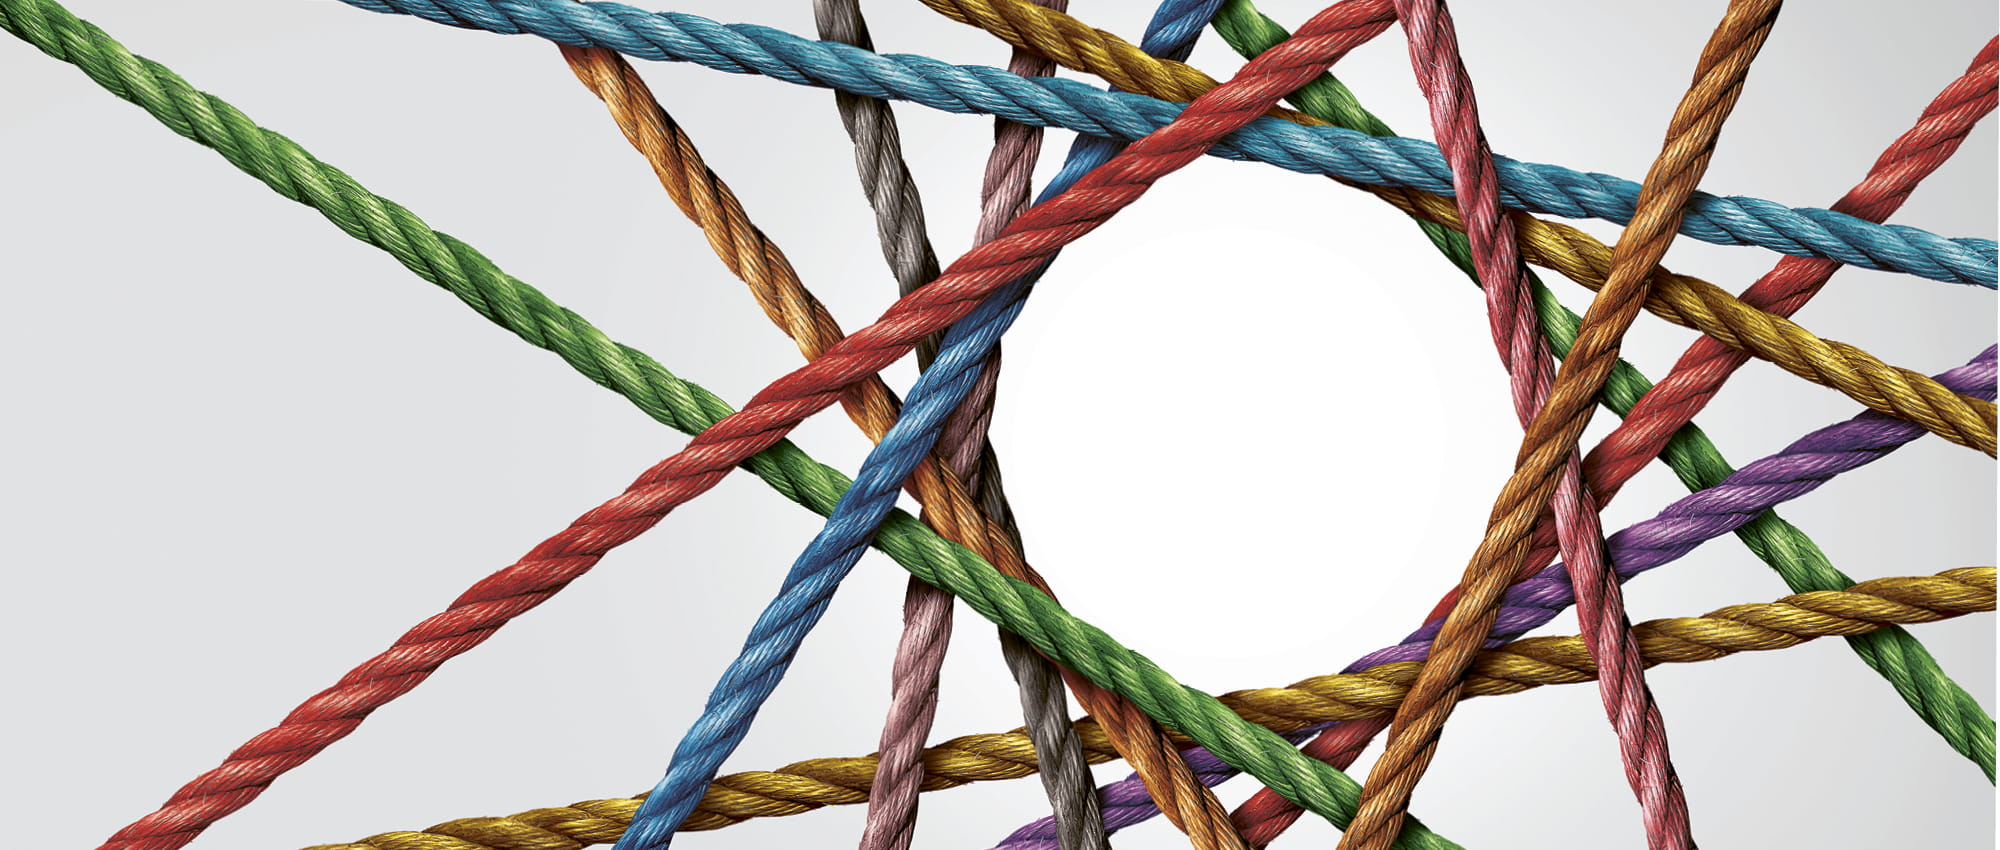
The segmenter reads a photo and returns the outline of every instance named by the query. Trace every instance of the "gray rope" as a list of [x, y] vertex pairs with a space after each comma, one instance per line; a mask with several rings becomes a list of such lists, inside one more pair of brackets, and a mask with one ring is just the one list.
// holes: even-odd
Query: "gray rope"
[[[921, 655], [941, 664], [952, 612], [951, 595], [913, 578], [906, 596], [904, 640], [899, 644], [890, 720], [885, 724], [875, 788], [888, 793], [871, 793], [869, 822], [861, 847], [906, 850], [912, 837], [921, 771], [920, 750], [936, 712], [937, 664], [911, 664]], [[1059, 843], [1064, 850], [1110, 850], [1094, 783], [1081, 743], [1074, 734], [1066, 695], [1057, 668], [1025, 642], [1004, 630], [999, 630], [1002, 653], [1018, 686], [1026, 729], [1034, 745], [1056, 823]], [[836, 105], [855, 150], [855, 160], [864, 192], [875, 214], [879, 241], [900, 292], [906, 295], [940, 275], [938, 260], [928, 238], [920, 194], [901, 154], [900, 136], [890, 105], [882, 100], [836, 91]], [[998, 365], [997, 352], [955, 419], [977, 424], [950, 430], [940, 447], [949, 467], [976, 493], [984, 509], [1019, 546], [1019, 534], [997, 472], [997, 462], [985, 437]], [[873, 45], [857, 0], [813, 0], [819, 37], [872, 51]], [[1011, 122], [998, 123], [994, 159], [1006, 158], [1008, 169], [1030, 171], [1040, 145], [1005, 142]], [[918, 345], [919, 366], [927, 367], [936, 353], [939, 336], [933, 334]], [[1017, 208], [1025, 204], [1027, 188], [1023, 181]], [[1053, 71], [1045, 62], [1038, 62], [1041, 76]], [[984, 202], [991, 204], [991, 182]]]

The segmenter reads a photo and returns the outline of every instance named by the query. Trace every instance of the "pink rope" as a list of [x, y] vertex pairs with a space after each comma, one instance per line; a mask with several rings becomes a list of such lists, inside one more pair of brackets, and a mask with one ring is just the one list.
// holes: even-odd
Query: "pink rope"
[[[907, 586], [903, 612], [904, 624], [893, 661], [891, 703], [881, 735], [876, 780], [870, 791], [860, 850], [908, 850], [913, 840], [923, 776], [922, 751], [937, 715], [939, 685], [952, 631], [955, 596], [913, 577]], [[988, 242], [1027, 207], [1033, 170], [1040, 150], [1042, 128], [1002, 120], [996, 122], [995, 143], [988, 159], [976, 245]], [[996, 392], [1000, 352], [996, 346], [973, 389], [949, 419], [934, 450], [971, 493], [979, 494], [982, 456]], [[1047, 76], [1054, 71], [1054, 63], [1034, 53], [1016, 49], [1012, 54], [1007, 70], [1025, 76]], [[1036, 0], [1041, 5], [1064, 9], [1068, 0]]]

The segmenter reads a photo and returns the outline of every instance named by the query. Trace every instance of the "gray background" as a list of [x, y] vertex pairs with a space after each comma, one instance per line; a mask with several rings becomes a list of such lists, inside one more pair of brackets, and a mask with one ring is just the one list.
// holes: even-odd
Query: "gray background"
[[[4, 734], [10, 845], [89, 847], [488, 572], [504, 565], [686, 441], [361, 245], [23, 43], [0, 43], [0, 220], [13, 317], [1, 341], [9, 408], [0, 514], [12, 564], [4, 627], [13, 689]], [[1323, 673], [1404, 633], [1460, 572], [1519, 440], [1477, 295], [1400, 217], [1363, 194], [1268, 167], [1202, 160], [1067, 252], [1012, 336], [995, 432], [1033, 557], [1073, 610], [1204, 690], [1272, 686]], [[74, 11], [494, 257], [506, 270], [737, 404], [799, 361], [547, 45], [364, 13], [328, 0], [73, 0]], [[646, 789], [817, 518], [737, 474], [201, 838], [199, 848], [275, 850]], [[1700, 836], [1708, 847], [1971, 847], [1993, 843], [1992, 788], [1836, 641], [1653, 672]], [[1794, 3], [1759, 63], [1704, 186], [1799, 205], [1830, 204], [1995, 30], [1990, 3], [1933, 1], [1906, 5]], [[1641, 178], [1721, 1], [1695, 4], [1461, 3], [1456, 13], [1495, 149], [1516, 157]], [[829, 93], [683, 65], [646, 65], [658, 93], [850, 330], [879, 314], [892, 294]], [[1465, 705], [1414, 808], [1442, 833], [1472, 848], [1643, 846], [1639, 824], [1594, 687], [1573, 685]], [[1783, 510], [1855, 576], [1920, 574], [1993, 561], [1994, 466], [1964, 449], [1927, 438]], [[861, 563], [729, 770], [873, 750], [905, 575], [874, 554]], [[1811, 329], [1928, 373], [1958, 365], [1995, 337], [1993, 294], [1910, 277], [1846, 270], [1799, 317]], [[1754, 362], [1699, 420], [1739, 464], [1855, 411], [1852, 401]], [[898, 107], [941, 253], [968, 248], [990, 121]], [[1683, 616], [1786, 592], [1735, 540], [1721, 540], [1630, 586], [1633, 617]], [[936, 738], [1016, 726], [1015, 701], [985, 622], [962, 610]], [[1955, 236], [1994, 234], [1995, 135], [1990, 121], [1895, 219]], [[919, 847], [982, 848], [1046, 808], [1030, 778], [925, 796]], [[1341, 64], [1340, 75], [1404, 135], [1430, 135], [1400, 34], [1392, 30]], [[882, 48], [992, 65], [1006, 60], [999, 42], [908, 2], [868, 6]], [[685, 836], [687, 847], [845, 846], [857, 838], [863, 809], [850, 807]], [[1992, 705], [1993, 620], [1979, 616], [1915, 629], [1959, 680]], [[1738, 290], [1775, 261], [1769, 252], [1682, 242], [1668, 264]], [[675, 2], [675, 9], [811, 32], [807, 2]], [[805, 424], [795, 438], [822, 461], [852, 470], [866, 444], [838, 413]], [[1627, 355], [1657, 378], [1694, 335], [1649, 316], [1628, 337]], [[1684, 491], [1656, 465], [1605, 512], [1609, 529], [1642, 519]], [[1077, 2], [1092, 24], [1136, 37], [1150, 4]], [[1120, 837], [1124, 847], [1185, 846], [1157, 820]], [[1210, 34], [1194, 61], [1224, 77], [1241, 63]], [[1287, 844], [1326, 847], [1334, 830], [1308, 817]], [[1271, 2], [1268, 13], [1296, 26], [1309, 4]], [[1551, 286], [1579, 310], [1588, 293], [1551, 275]]]

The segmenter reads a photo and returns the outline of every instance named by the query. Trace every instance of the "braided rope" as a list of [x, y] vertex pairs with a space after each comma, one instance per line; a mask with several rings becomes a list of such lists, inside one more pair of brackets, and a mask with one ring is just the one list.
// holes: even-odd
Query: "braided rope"
[[[532, 34], [565, 44], [611, 48], [631, 57], [660, 61], [687, 61], [731, 73], [759, 74], [795, 84], [830, 87], [867, 96], [908, 100], [945, 111], [982, 114], [1131, 141], [1165, 124], [1179, 111], [1178, 105], [1124, 92], [1108, 92], [1059, 78], [1023, 78], [989, 66], [955, 66], [917, 55], [879, 55], [835, 43], [808, 41], [771, 28], [745, 24], [725, 25], [692, 14], [647, 12], [617, 3], [543, 0], [341, 0], [370, 11], [411, 15], [444, 24], [508, 34]], [[1696, 194], [1682, 225], [1686, 236], [1718, 244], [1755, 245], [1792, 255], [1825, 257], [1852, 265], [1992, 288], [2000, 285], [2000, 246], [1987, 239], [1949, 239], [1914, 228], [1871, 224], [1825, 210], [1793, 209], [1757, 199]], [[1418, 140], [1375, 139], [1330, 128], [1307, 128], [1276, 119], [1254, 122], [1212, 147], [1215, 155], [1270, 163], [1290, 170], [1449, 192], [1449, 171], [1431, 144]], [[1622, 224], [1630, 220], [1639, 185], [1619, 178], [1499, 158], [1502, 198], [1507, 207], [1572, 217], [1596, 217]]]
[[[1932, 622], [1995, 609], [1996, 574], [1992, 566], [1946, 570], [1934, 576], [1873, 579], [1841, 590], [1795, 594], [1773, 602], [1729, 606], [1700, 617], [1659, 619], [1635, 625], [1646, 666], [1715, 660], [1739, 652], [1780, 650], [1824, 636], [1859, 636], [1897, 624]], [[304, 850], [534, 850], [612, 842], [632, 817], [638, 798], [589, 801], [506, 816], [455, 819], [424, 830], [386, 832], [349, 843], [315, 845]], [[768, 772], [746, 772], [718, 778], [684, 829], [717, 829], [754, 818], [791, 815], [829, 805], [852, 805], [865, 799], [876, 760], [873, 756], [809, 760]], [[1358, 671], [1309, 678], [1285, 687], [1235, 691], [1217, 698], [1241, 715], [1268, 729], [1288, 731], [1388, 715], [1403, 698], [1421, 663], [1395, 662]], [[1597, 668], [1580, 636], [1528, 638], [1480, 652], [1461, 697], [1494, 696], [1594, 680]], [[926, 751], [926, 790], [940, 790], [979, 781], [1014, 778], [1034, 771], [1033, 744], [1020, 732], [958, 737]], [[1097, 763], [1114, 758], [1094, 720], [1085, 718], [1074, 727]]]
[[[1461, 579], [1462, 596], [1443, 621], [1424, 668], [1392, 722], [1385, 751], [1371, 769], [1354, 822], [1341, 838], [1341, 850], [1384, 850], [1394, 841], [1414, 790], [1435, 754], [1442, 727], [1453, 711], [1464, 674], [1492, 628], [1503, 593], [1528, 555], [1531, 534], [1543, 509], [1558, 492], [1558, 477], [1594, 411], [1593, 399], [1607, 379], [1623, 335], [1643, 307], [1653, 270], [1671, 244], [1681, 212], [1708, 164], [1723, 123], [1739, 97], [1749, 67], [1762, 46], [1781, 5], [1780, 0], [1732, 0], [1697, 63], [1695, 77], [1669, 123], [1665, 146], [1649, 170], [1633, 221], [1620, 236], [1609, 279], [1586, 312], [1570, 356], [1561, 363], [1546, 402], [1527, 429], [1515, 469], [1497, 497], [1486, 534]], [[1649, 813], [1672, 805], [1673, 766], [1665, 760], [1641, 764], [1642, 778], [1633, 785], [1645, 796]], [[1664, 735], [1655, 716], [1618, 722], [1629, 763], [1638, 757], [1625, 732], [1635, 727], [1654, 737]], [[1627, 694], [1644, 683], [1619, 685]]]
[[[1727, 292], [1698, 279], [1658, 270], [1654, 273], [1646, 308], [1673, 322], [1699, 330], [1730, 346], [1770, 361], [1800, 377], [1838, 390], [1872, 408], [1919, 421], [1952, 441], [1995, 455], [1995, 409], [1989, 404], [1951, 397], [1918, 373], [1887, 365], [1851, 345], [1819, 339], [1794, 323], [1745, 304]], [[1515, 224], [1522, 253], [1527, 262], [1552, 268], [1592, 289], [1601, 287], [1610, 268], [1611, 249], [1575, 228], [1521, 216]], [[1400, 183], [1424, 192], [1365, 185], [1360, 186], [1410, 214], [1463, 232], [1455, 204], [1430, 192], [1451, 192], [1448, 166], [1426, 176], [1443, 181]], [[1093, 35], [1092, 50], [1075, 53], [1077, 70], [1100, 74], [1113, 73], [1104, 57], [1114, 52], [1132, 62], [1114, 35], [1075, 24]], [[1160, 60], [1150, 60], [1175, 73], [1175, 88], [1147, 93], [1170, 98], [1189, 91], [1206, 91], [1215, 81], [1196, 69]], [[1503, 206], [1539, 212], [1532, 204], [1523, 205], [1512, 175], [1522, 164], [1495, 156]], [[1340, 180], [1382, 185], [1382, 175], [1362, 176], [1327, 169], [1319, 172]], [[1271, 130], [1299, 134], [1332, 127], [1305, 127], [1262, 123]], [[1700, 216], [1704, 196], [1697, 192], [1685, 209], [1688, 217]], [[1058, 45], [1030, 44], [1059, 60], [1065, 55]], [[1068, 17], [1052, 10], [1018, 11], [1051, 19]], [[1423, 143], [1411, 139], [1377, 140], [1402, 147]], [[1025, 0], [966, 0], [1018, 6]], [[1591, 176], [1570, 174], [1561, 179], [1589, 182]], [[1065, 34], [1076, 38], [1075, 29], [1065, 25]], [[1016, 34], [1035, 34], [1042, 30], [1026, 29]], [[1611, 220], [1631, 221], [1629, 214]]]
[[[1510, 377], [1514, 408], [1523, 427], [1529, 429], [1552, 391], [1552, 360], [1539, 329], [1526, 270], [1515, 244], [1515, 230], [1500, 209], [1491, 153], [1480, 122], [1473, 85], [1462, 60], [1452, 18], [1443, 0], [1396, 0], [1398, 18], [1407, 35], [1412, 68], [1427, 99], [1439, 146], [1453, 166], [1456, 191], [1478, 275], [1487, 297], [1493, 339]], [[1686, 850], [1694, 846], [1685, 798], [1668, 753], [1663, 717], [1645, 681], [1639, 649], [1629, 629], [1618, 578], [1607, 565], [1597, 502], [1584, 490], [1580, 454], [1572, 446], [1560, 459], [1560, 478], [1554, 483], [1552, 507], [1561, 549], [1577, 593], [1581, 634], [1601, 672], [1598, 685], [1606, 711], [1617, 733], [1627, 780], [1640, 801], [1650, 847]], [[1595, 411], [1587, 399], [1582, 410]]]

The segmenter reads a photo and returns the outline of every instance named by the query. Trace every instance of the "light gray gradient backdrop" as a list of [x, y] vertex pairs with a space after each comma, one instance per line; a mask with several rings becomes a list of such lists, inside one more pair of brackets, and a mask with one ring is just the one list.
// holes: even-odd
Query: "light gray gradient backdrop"
[[[0, 42], [0, 234], [12, 301], [5, 350], [4, 531], [8, 554], [7, 844], [89, 848], [398, 635], [686, 442], [437, 290], [36, 50]], [[1477, 293], [1399, 214], [1357, 191], [1269, 167], [1203, 159], [1065, 253], [1009, 339], [995, 435], [1032, 558], [1075, 612], [1209, 692], [1292, 683], [1403, 636], [1461, 571], [1520, 440]], [[329, 0], [71, 0], [73, 11], [493, 257], [502, 267], [678, 372], [737, 403], [800, 362], [547, 44], [365, 13]], [[818, 518], [737, 473], [198, 840], [208, 850], [277, 850], [646, 790]], [[1994, 789], [1835, 639], [1652, 673], [1701, 840], [1710, 848], [1991, 846]], [[1704, 188], [1820, 207], [1838, 198], [1996, 29], [1990, 3], [1793, 3], [1757, 64]], [[1494, 148], [1509, 156], [1641, 178], [1723, 2], [1693, 3], [1460, 3], [1456, 14]], [[641, 63], [660, 97], [850, 330], [878, 316], [894, 295], [829, 92], [680, 65]], [[1640, 825], [1595, 688], [1585, 684], [1466, 704], [1450, 726], [1414, 811], [1467, 848], [1643, 847]], [[1929, 437], [1782, 510], [1857, 578], [1993, 563], [1995, 467], [1977, 454]], [[906, 574], [874, 554], [861, 562], [729, 770], [874, 750]], [[1993, 292], [1847, 269], [1798, 317], [1810, 329], [1928, 373], [1956, 366], [1995, 338]], [[1858, 407], [1761, 362], [1745, 367], [1700, 421], [1735, 463], [1756, 459]], [[943, 258], [969, 247], [991, 120], [896, 107]], [[1778, 598], [1785, 586], [1731, 538], [1629, 585], [1634, 620]], [[987, 622], [962, 609], [934, 739], [1015, 727], [1018, 707]], [[1038, 782], [1025, 778], [924, 795], [919, 847], [978, 850], [1047, 809]], [[1894, 219], [1954, 236], [1994, 235], [1995, 134], [1990, 120]], [[1431, 135], [1400, 33], [1393, 30], [1340, 64], [1339, 75], [1405, 136]], [[866, 4], [881, 49], [1001, 65], [1007, 49], [912, 2]], [[864, 811], [852, 806], [682, 837], [688, 848], [842, 847], [856, 840]], [[1912, 629], [1986, 706], [1993, 702], [1993, 618], [1982, 616]], [[1667, 263], [1736, 291], [1770, 267], [1776, 254], [1680, 242]], [[1695, 335], [1647, 315], [1630, 334], [1626, 355], [1656, 378]], [[654, 4], [811, 33], [808, 2]], [[1685, 491], [1656, 464], [1605, 512], [1611, 530], [1646, 517]], [[818, 459], [852, 471], [867, 444], [836, 411], [795, 434]], [[1083, 19], [1136, 39], [1152, 3], [1076, 2]], [[1119, 836], [1122, 848], [1185, 846], [1158, 820]], [[1194, 62], [1225, 78], [1241, 63], [1210, 33]], [[1329, 846], [1335, 831], [1309, 816], [1285, 845]], [[1274, 0], [1265, 11], [1294, 26], [1315, 8]], [[1548, 274], [1560, 297], [1581, 311], [1587, 292]], [[1050, 174], [1071, 136], [1056, 132], [1042, 162]]]

